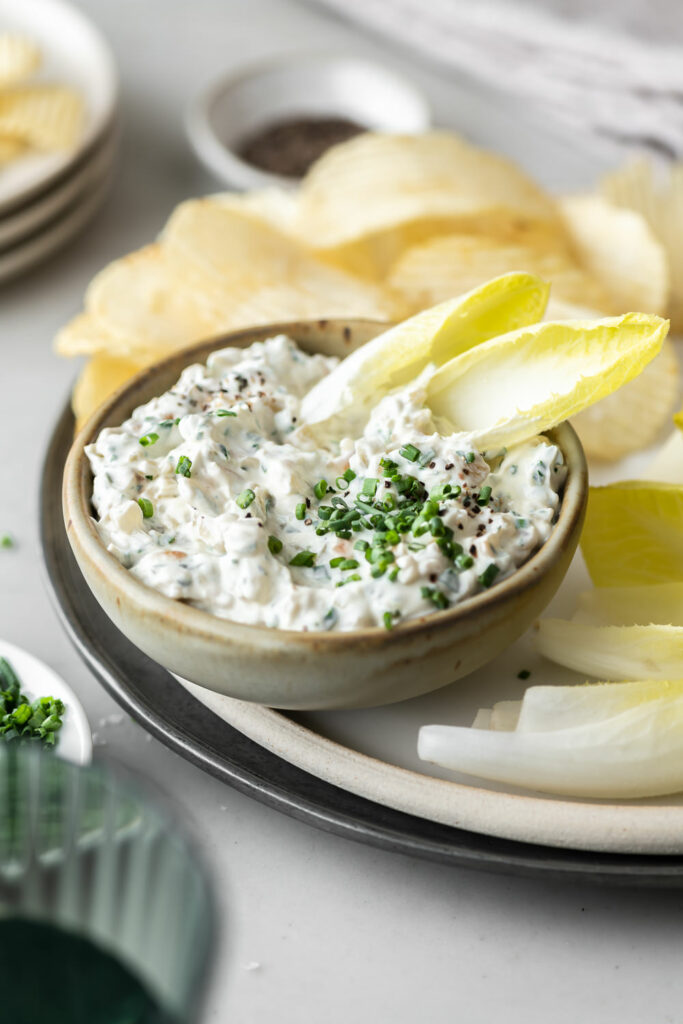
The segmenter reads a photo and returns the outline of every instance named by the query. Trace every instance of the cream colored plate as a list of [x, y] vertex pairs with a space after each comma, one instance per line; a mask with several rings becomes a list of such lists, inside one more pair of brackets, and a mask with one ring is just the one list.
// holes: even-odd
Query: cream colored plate
[[18, 245], [53, 223], [94, 186], [98, 184], [109, 172], [115, 158], [118, 141], [118, 131], [113, 127], [105, 136], [88, 160], [64, 181], [40, 194], [25, 206], [0, 218], [0, 251]]
[[[448, 772], [418, 760], [416, 752], [417, 733], [420, 725], [431, 723], [470, 725], [478, 707], [490, 707], [496, 700], [519, 699], [526, 686], [536, 683], [579, 683], [584, 678], [548, 662], [534, 652], [531, 631], [492, 662], [470, 676], [443, 689], [409, 701], [378, 708], [351, 711], [286, 713], [234, 700], [180, 680], [200, 702], [251, 739], [296, 766], [325, 781], [377, 803], [436, 822], [501, 838], [585, 851], [667, 855], [683, 853], [683, 794], [645, 800], [624, 801], [567, 799], [519, 790]], [[578, 592], [590, 585], [579, 554], [546, 614], [567, 615], [573, 610]], [[645, 453], [592, 476], [595, 482], [607, 482], [608, 478], [637, 477], [652, 455]], [[524, 668], [532, 671], [528, 682], [519, 681], [516, 674]]]
[[102, 204], [108, 192], [111, 182], [111, 174], [105, 171], [105, 176], [90, 185], [88, 190], [84, 192], [78, 204], [71, 208], [58, 220], [29, 238], [0, 252], [0, 282], [8, 281], [46, 259], [77, 235], [86, 225]]

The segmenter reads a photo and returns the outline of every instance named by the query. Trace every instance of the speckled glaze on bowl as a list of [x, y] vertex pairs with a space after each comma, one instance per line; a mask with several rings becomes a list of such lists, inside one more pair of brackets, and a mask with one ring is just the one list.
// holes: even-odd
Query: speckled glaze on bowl
[[355, 708], [392, 703], [434, 690], [474, 671], [519, 637], [548, 603], [562, 581], [578, 543], [587, 497], [587, 468], [579, 439], [565, 422], [549, 434], [564, 452], [569, 471], [558, 519], [547, 543], [508, 579], [450, 609], [407, 622], [391, 630], [371, 628], [348, 632], [306, 633], [239, 624], [219, 618], [169, 598], [136, 580], [102, 545], [91, 516], [92, 475], [84, 449], [104, 427], [120, 425], [140, 405], [171, 388], [186, 365], [205, 360], [212, 351], [231, 345], [242, 347], [282, 332], [291, 336], [304, 350], [343, 357], [386, 327], [371, 321], [322, 320], [281, 324], [239, 331], [195, 345], [144, 371], [120, 389], [84, 426], [71, 449], [64, 472], [63, 505], [67, 534], [79, 566], [95, 597], [115, 625], [139, 648], [170, 671], [210, 689], [240, 699], [287, 709]]

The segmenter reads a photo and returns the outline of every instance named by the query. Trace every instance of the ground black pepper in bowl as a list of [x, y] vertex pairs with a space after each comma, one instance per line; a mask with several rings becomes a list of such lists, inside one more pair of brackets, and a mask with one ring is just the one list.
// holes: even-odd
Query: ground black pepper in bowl
[[341, 117], [298, 117], [269, 124], [244, 140], [237, 150], [240, 157], [259, 169], [285, 177], [301, 178], [313, 163], [330, 147], [354, 137], [367, 129], [352, 120]]

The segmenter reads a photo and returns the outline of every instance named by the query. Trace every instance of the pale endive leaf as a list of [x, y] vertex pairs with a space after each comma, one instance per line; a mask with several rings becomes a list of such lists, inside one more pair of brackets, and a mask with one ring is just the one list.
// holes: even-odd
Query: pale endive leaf
[[577, 727], [603, 720], [647, 702], [664, 698], [683, 697], [683, 681], [642, 681], [611, 683], [590, 683], [568, 686], [533, 686], [527, 689], [522, 700], [497, 702], [491, 709], [479, 709], [471, 728], [485, 728], [495, 731], [544, 732]]
[[573, 728], [601, 721], [656, 700], [683, 699], [683, 681], [653, 680], [640, 680], [631, 682], [604, 682], [565, 686], [532, 686], [526, 690], [518, 712], [516, 730], [520, 732], [542, 732]]
[[[418, 757], [454, 771], [516, 786], [569, 796], [635, 798], [676, 792], [683, 789], [683, 697], [679, 695], [680, 684], [672, 684], [676, 687], [675, 696], [642, 701], [614, 714], [601, 715], [593, 722], [586, 713], [584, 724], [533, 732], [520, 730], [501, 732], [436, 725], [423, 726], [419, 731]], [[623, 684], [605, 684], [598, 689], [617, 687]], [[591, 692], [595, 687], [578, 687]], [[598, 694], [596, 699], [604, 701], [604, 695]]]
[[520, 442], [554, 426], [608, 395], [637, 375], [660, 350], [668, 328], [667, 322], [658, 317], [635, 313], [593, 321], [569, 321], [535, 324], [496, 338], [470, 349], [444, 365], [430, 378], [427, 388], [427, 403], [436, 415], [446, 420], [455, 429], [469, 433], [472, 445], [481, 449]]
[[572, 618], [575, 622], [618, 626], [645, 625], [657, 623], [683, 627], [683, 582], [668, 583], [625, 587], [598, 587], [579, 595], [579, 603], [577, 611]]
[[617, 587], [655, 584], [683, 580], [683, 486], [650, 481], [635, 481], [618, 483], [590, 489], [585, 523], [581, 540], [583, 555], [593, 583], [599, 587]]
[[596, 626], [573, 621], [549, 618], [541, 620], [535, 639], [537, 650], [551, 660], [574, 670], [600, 678], [635, 680], [646, 678], [661, 680], [683, 677], [683, 627], [671, 625]]
[[539, 278], [527, 273], [510, 273], [494, 279], [465, 294], [424, 311], [382, 333], [344, 359], [334, 371], [325, 377], [304, 397], [301, 408], [301, 419], [308, 424], [318, 423], [374, 403], [380, 395], [411, 381], [430, 363], [439, 366], [454, 356], [498, 335], [538, 321], [543, 316], [550, 287]]

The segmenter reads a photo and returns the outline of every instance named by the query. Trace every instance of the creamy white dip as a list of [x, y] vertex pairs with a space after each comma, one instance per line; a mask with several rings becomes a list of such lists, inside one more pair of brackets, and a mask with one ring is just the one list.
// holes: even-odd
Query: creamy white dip
[[465, 434], [441, 435], [437, 430], [419, 382], [379, 400], [359, 437], [336, 438], [297, 423], [302, 396], [339, 361], [302, 352], [288, 337], [279, 336], [245, 349], [230, 348], [214, 353], [205, 365], [188, 366], [173, 389], [136, 410], [121, 427], [103, 430], [87, 451], [94, 476], [93, 503], [98, 515], [97, 528], [105, 547], [142, 582], [169, 596], [226, 619], [290, 630], [341, 630], [394, 625], [449, 607], [507, 577], [547, 540], [558, 509], [566, 472], [561, 451], [542, 436], [496, 454], [470, 451]]

